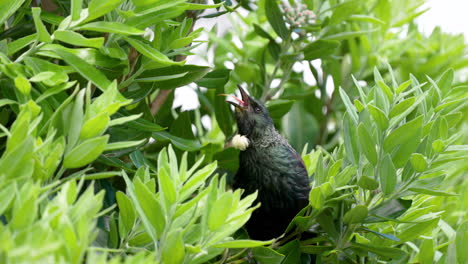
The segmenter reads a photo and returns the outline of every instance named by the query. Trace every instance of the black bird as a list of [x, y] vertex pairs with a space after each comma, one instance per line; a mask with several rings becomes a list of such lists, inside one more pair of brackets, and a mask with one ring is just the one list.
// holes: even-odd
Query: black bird
[[276, 129], [267, 109], [264, 104], [250, 96], [239, 86], [242, 99], [234, 97], [238, 103], [230, 102], [235, 108], [235, 116], [238, 128], [238, 133], [248, 138], [249, 144], [245, 150], [240, 152], [239, 163], [239, 168], [235, 177], [233, 187], [245, 189], [244, 195], [250, 194], [258, 190], [258, 201], [262, 204], [252, 215], [246, 226], [249, 236], [253, 239], [266, 240], [280, 236], [297, 213], [309, 203], [310, 183], [307, 172], [301, 157], [279, 133]]

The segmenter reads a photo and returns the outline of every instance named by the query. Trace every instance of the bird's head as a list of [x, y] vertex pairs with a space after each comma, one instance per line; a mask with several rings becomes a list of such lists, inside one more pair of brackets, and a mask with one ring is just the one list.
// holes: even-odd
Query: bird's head
[[248, 137], [249, 138], [255, 138], [261, 136], [266, 132], [272, 127], [274, 126], [273, 122], [265, 105], [259, 101], [248, 95], [242, 87], [238, 85], [239, 91], [240, 89], [241, 98], [233, 96], [236, 102], [228, 101], [228, 103], [234, 105], [235, 111], [235, 116], [240, 134]]

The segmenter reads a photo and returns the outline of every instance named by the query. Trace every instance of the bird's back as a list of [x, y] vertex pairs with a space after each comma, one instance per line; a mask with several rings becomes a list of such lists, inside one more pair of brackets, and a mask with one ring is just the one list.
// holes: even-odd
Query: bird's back
[[291, 220], [300, 210], [308, 204], [308, 197], [310, 189], [310, 184], [306, 169], [299, 154], [295, 151], [283, 137], [274, 130], [274, 134], [266, 140], [253, 141], [249, 148], [240, 153], [240, 166], [236, 175], [234, 187], [245, 189], [247, 195], [258, 190], [258, 200], [261, 204], [260, 208], [254, 211], [251, 218], [246, 226], [250, 236], [254, 239], [269, 239], [277, 237], [283, 233]]

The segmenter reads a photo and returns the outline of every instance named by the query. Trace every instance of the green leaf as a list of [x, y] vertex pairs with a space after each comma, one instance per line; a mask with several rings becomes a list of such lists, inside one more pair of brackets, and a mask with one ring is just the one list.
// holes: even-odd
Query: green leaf
[[147, 141], [146, 137], [145, 139], [140, 140], [136, 141], [126, 141], [111, 143], [107, 144], [104, 150], [105, 151], [119, 150], [122, 149], [134, 147], [141, 145]]
[[225, 85], [229, 80], [229, 78], [231, 71], [227, 69], [218, 69], [220, 70], [216, 70], [209, 72], [200, 79], [196, 81], [197, 85], [208, 88], [215, 89], [221, 86], [225, 87]]
[[360, 158], [360, 154], [358, 146], [357, 131], [357, 130], [354, 123], [352, 123], [349, 113], [345, 113], [343, 117], [343, 124], [344, 144], [345, 148], [347, 155], [348, 153], [347, 157], [353, 164], [357, 165], [359, 162]]
[[[28, 45], [34, 42], [38, 37], [37, 38], [37, 33], [36, 33], [29, 35], [15, 40], [9, 43], [8, 42], [7, 48], [8, 46], [8, 56], [11, 56]], [[1, 9], [1, 4], [0, 7]]]
[[408, 190], [419, 193], [426, 194], [434, 196], [455, 196], [458, 194], [446, 192], [433, 189], [424, 188], [418, 187], [412, 187], [408, 189]]
[[432, 148], [436, 153], [440, 153], [440, 152], [444, 151], [445, 147], [446, 147], [444, 142], [442, 140], [438, 139], [436, 140], [432, 143]]
[[0, 1], [0, 25], [3, 25], [6, 20], [13, 14], [18, 10], [25, 1], [26, 0], [17, 0], [13, 1], [5, 0], [4, 1]]
[[37, 7], [36, 7], [31, 8], [31, 9], [33, 16], [34, 22], [38, 36], [38, 39], [43, 42], [50, 43], [52, 42], [52, 39], [50, 35], [42, 22], [41, 17], [40, 19], [41, 9]]
[[397, 116], [404, 112], [411, 106], [415, 103], [416, 99], [415, 97], [411, 97], [409, 98], [408, 98], [403, 101], [402, 101], [392, 108], [389, 114], [389, 117], [392, 118], [395, 116]]
[[303, 49], [304, 57], [305, 60], [310, 60], [328, 58], [329, 56], [334, 54], [337, 49], [340, 45], [340, 42], [335, 40], [325, 40], [319, 39], [309, 44]]
[[324, 198], [320, 187], [315, 187], [310, 191], [309, 198], [309, 202], [311, 206], [315, 209], [319, 209], [323, 207], [324, 203]]
[[74, 102], [72, 110], [69, 114], [69, 118], [68, 121], [69, 125], [68, 134], [67, 147], [70, 148], [74, 147], [77, 142], [79, 138], [80, 132], [82, 128], [83, 116], [84, 116], [83, 109], [84, 101], [85, 89], [82, 89], [77, 95]]
[[111, 83], [104, 74], [93, 66], [89, 64], [85, 61], [77, 56], [65, 50], [58, 48], [52, 47], [51, 50], [61, 57], [65, 62], [71, 66], [85, 78], [95, 84], [100, 90], [105, 91], [109, 87]]
[[383, 25], [387, 24], [385, 22], [379, 19], [372, 16], [355, 14], [349, 17], [349, 20], [354, 21], [371, 23]]
[[147, 57], [152, 60], [163, 65], [182, 65], [186, 62], [185, 61], [177, 62], [171, 60], [165, 55], [155, 48], [153, 47], [142, 38], [139, 39], [127, 37], [123, 38], [139, 52], [146, 57]]
[[23, 76], [22, 75], [18, 75], [14, 80], [15, 85], [18, 90], [24, 95], [29, 95], [29, 94], [31, 90], [31, 85], [29, 81]]
[[377, 163], [377, 156], [376, 145], [374, 140], [363, 123], [360, 123], [358, 127], [358, 140], [361, 151], [364, 152], [365, 155], [369, 162], [375, 166]]
[[181, 66], [176, 65], [172, 66], [144, 71], [139, 77], [139, 79], [146, 78], [154, 78], [158, 76], [167, 76], [171, 75], [184, 74], [182, 77], [159, 81], [155, 84], [158, 88], [163, 89], [172, 89], [186, 85], [198, 80], [205, 76], [209, 71], [210, 73], [211, 68], [202, 66], [192, 65], [185, 65]]
[[276, 251], [268, 247], [256, 247], [252, 249], [252, 252], [253, 258], [261, 263], [273, 263], [271, 264], [281, 263], [284, 258], [284, 255], [279, 253]]
[[421, 243], [419, 255], [419, 260], [421, 264], [429, 264], [434, 263], [434, 252], [435, 254], [434, 246], [434, 242], [432, 238], [428, 238], [430, 239], [423, 239], [422, 243]]
[[388, 153], [395, 147], [400, 144], [404, 144], [413, 138], [422, 128], [423, 116], [421, 115], [408, 122], [392, 131], [384, 140], [384, 148]]
[[415, 171], [420, 172], [424, 172], [428, 165], [426, 159], [423, 154], [417, 153], [413, 153], [411, 156], [410, 161]]
[[81, 12], [82, 8], [82, 1], [84, 0], [71, 0], [71, 9], [70, 7], [71, 17], [72, 21], [75, 21], [79, 19], [80, 17]]
[[280, 10], [276, 0], [265, 0], [265, 13], [267, 17], [268, 21], [274, 30], [278, 35], [280, 37], [284, 40], [288, 38], [290, 34], [288, 29], [287, 28], [283, 19], [283, 14]]
[[90, 21], [102, 16], [116, 9], [120, 5], [123, 0], [108, 0], [104, 1], [100, 0], [91, 0], [88, 6], [88, 17], [84, 20], [86, 21]]
[[374, 254], [388, 258], [395, 259], [400, 259], [406, 256], [407, 254], [406, 252], [402, 250], [397, 248], [387, 247], [379, 247], [366, 244], [352, 243], [352, 244], [351, 248], [355, 248], [359, 250], [363, 250], [374, 253]]
[[170, 231], [167, 235], [167, 239], [162, 246], [161, 255], [162, 253], [161, 261], [162, 263], [175, 264], [180, 264], [184, 262], [185, 254], [185, 248], [183, 238], [183, 230], [181, 228], [174, 230]]
[[358, 224], [364, 222], [364, 220], [367, 216], [368, 214], [368, 210], [366, 206], [364, 205], [356, 205], [356, 206], [344, 214], [343, 221], [348, 224]]
[[[110, 22], [100, 21], [98, 22], [94, 22], [90, 23], [77, 27], [77, 29], [82, 30], [86, 30], [99, 32], [106, 33], [113, 33], [123, 35], [125, 36], [130, 35], [142, 35], [145, 33], [144, 31], [134, 27], [130, 26], [129, 25], [117, 22]], [[98, 1], [100, 0], [95, 0]]]
[[378, 188], [379, 187], [379, 183], [375, 180], [372, 178], [368, 176], [362, 175], [358, 182], [358, 185], [362, 188], [369, 190], [374, 190]]
[[401, 241], [402, 242], [411, 241], [415, 239], [419, 238], [419, 236], [423, 235], [429, 232], [434, 229], [439, 221], [439, 220], [438, 216], [437, 218], [429, 220], [430, 221], [421, 222], [414, 224], [407, 224], [407, 226], [403, 229], [402, 229], [398, 235], [398, 237]]
[[356, 126], [358, 123], [358, 116], [353, 105], [350, 100], [345, 91], [340, 87], [339, 90], [339, 92], [343, 102], [344, 103], [347, 110], [347, 112], [351, 119], [354, 123]]
[[168, 210], [177, 200], [177, 195], [176, 188], [173, 181], [165, 168], [160, 168], [158, 171], [158, 180], [159, 190], [162, 194]]
[[16, 182], [13, 182], [15, 183], [6, 186], [2, 186], [0, 192], [0, 202], [1, 200], [0, 207], [0, 215], [4, 215], [2, 214], [11, 206], [11, 202], [15, 197], [15, 190], [17, 187]]
[[190, 140], [183, 138], [177, 137], [165, 131], [161, 131], [159, 132], [155, 132], [151, 135], [157, 140], [164, 141], [170, 141], [173, 145], [182, 150], [189, 151], [195, 151], [201, 148], [202, 147], [200, 143], [196, 140]]
[[80, 139], [86, 139], [101, 135], [107, 128], [110, 120], [109, 115], [106, 113], [102, 113], [86, 121], [81, 129], [80, 135]]
[[466, 249], [466, 245], [468, 245], [468, 221], [464, 221], [458, 228], [456, 232], [455, 244], [456, 248], [457, 256], [458, 263], [467, 263], [468, 261], [468, 252]]
[[294, 100], [276, 99], [275, 100], [271, 100], [267, 102], [267, 107], [271, 117], [274, 119], [278, 119], [282, 117], [287, 113], [288, 113], [295, 101]]
[[209, 230], [215, 231], [217, 230], [224, 225], [226, 220], [230, 213], [233, 200], [233, 194], [230, 192], [225, 192], [227, 193], [223, 193], [220, 197], [218, 197], [210, 209], [207, 222]]
[[360, 31], [344, 32], [326, 36], [321, 39], [326, 40], [336, 40], [338, 41], [353, 38], [370, 33], [372, 33], [376, 31], [378, 31], [378, 29], [372, 29], [370, 30]]
[[163, 210], [159, 202], [155, 197], [154, 190], [152, 191], [144, 184], [143, 184], [139, 178], [136, 178], [135, 183], [135, 193], [139, 203], [147, 219], [158, 235], [161, 235], [165, 227], [165, 215]]
[[132, 205], [130, 198], [127, 197], [123, 192], [119, 191], [116, 194], [116, 198], [120, 213], [119, 214], [122, 221], [127, 231], [128, 230], [132, 230], [133, 227], [136, 219], [135, 211]]
[[261, 37], [265, 38], [271, 41], [274, 41], [274, 38], [267, 32], [257, 24], [255, 22], [253, 25], [255, 33]]
[[389, 124], [388, 119], [383, 111], [377, 107], [371, 104], [368, 104], [368, 108], [369, 112], [379, 128], [382, 131], [386, 130]]
[[273, 243], [275, 240], [273, 239], [271, 240], [266, 241], [250, 240], [235, 240], [218, 243], [214, 245], [213, 246], [213, 247], [220, 248], [254, 248], [259, 247]]
[[399, 94], [404, 91], [412, 84], [412, 80], [410, 80], [412, 79], [408, 80], [401, 84], [399, 86], [396, 90], [396, 94]]
[[389, 154], [387, 154], [383, 159], [381, 165], [381, 167], [379, 171], [379, 178], [382, 190], [385, 195], [389, 195], [390, 194], [394, 191], [396, 186], [397, 180], [396, 170], [392, 162], [392, 160]]
[[59, 40], [63, 42], [77, 46], [100, 48], [104, 43], [104, 39], [103, 37], [95, 38], [86, 38], [82, 35], [78, 33], [72, 31], [66, 30], [58, 30], [54, 32], [54, 39]]
[[86, 165], [92, 162], [99, 157], [99, 155], [103, 152], [108, 140], [109, 135], [103, 136], [86, 140], [74, 148], [68, 153], [65, 155], [64, 160], [63, 166], [66, 168], [78, 168]]

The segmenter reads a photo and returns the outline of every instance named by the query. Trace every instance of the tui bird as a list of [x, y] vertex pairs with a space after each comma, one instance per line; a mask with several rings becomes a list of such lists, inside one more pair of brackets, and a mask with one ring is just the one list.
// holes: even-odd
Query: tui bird
[[250, 194], [258, 190], [258, 200], [262, 205], [255, 211], [245, 226], [251, 239], [265, 240], [275, 238], [281, 235], [298, 212], [309, 203], [310, 184], [307, 172], [301, 157], [279, 133], [275, 128], [273, 122], [265, 105], [247, 94], [239, 85], [241, 98], [234, 97], [238, 103], [227, 101], [235, 106], [235, 116], [238, 128], [238, 133], [248, 139], [248, 146], [239, 155], [239, 168], [235, 176], [233, 188], [241, 188], [245, 190], [244, 195]]

